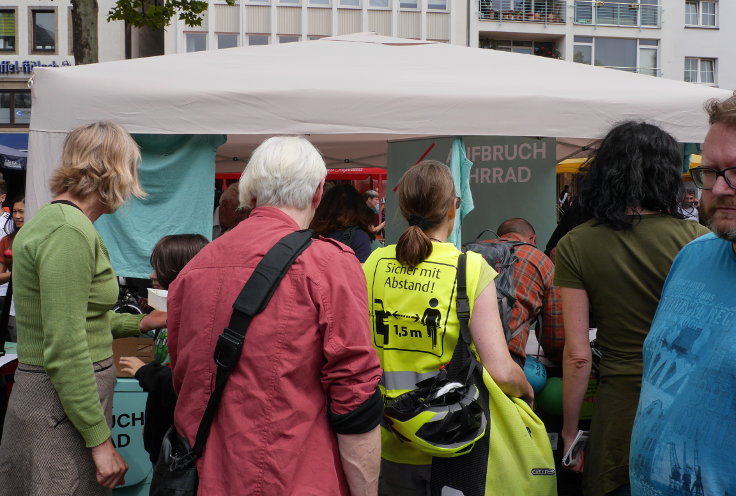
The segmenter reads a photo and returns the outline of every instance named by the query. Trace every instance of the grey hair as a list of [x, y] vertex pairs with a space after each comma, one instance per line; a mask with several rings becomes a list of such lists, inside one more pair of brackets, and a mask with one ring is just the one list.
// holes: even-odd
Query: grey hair
[[306, 138], [291, 136], [278, 136], [267, 139], [256, 148], [240, 179], [239, 186], [239, 198], [241, 206], [250, 206], [255, 198], [256, 206], [290, 207], [300, 209], [308, 208], [319, 185], [326, 176], [327, 172], [324, 160], [318, 150]]

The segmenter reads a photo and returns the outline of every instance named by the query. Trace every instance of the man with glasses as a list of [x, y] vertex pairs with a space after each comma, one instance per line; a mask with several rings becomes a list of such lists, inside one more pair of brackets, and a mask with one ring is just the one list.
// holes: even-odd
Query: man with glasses
[[644, 371], [640, 400], [631, 442], [630, 467], [632, 495], [655, 494], [655, 490], [671, 495], [674, 488], [687, 494], [728, 494], [736, 487], [736, 472], [732, 469], [733, 449], [736, 444], [736, 305], [736, 95], [722, 101], [711, 101], [706, 104], [711, 126], [704, 143], [702, 166], [691, 170], [694, 185], [703, 190], [701, 205], [713, 233], [700, 237], [683, 248], [671, 267], [653, 323], [644, 346]]

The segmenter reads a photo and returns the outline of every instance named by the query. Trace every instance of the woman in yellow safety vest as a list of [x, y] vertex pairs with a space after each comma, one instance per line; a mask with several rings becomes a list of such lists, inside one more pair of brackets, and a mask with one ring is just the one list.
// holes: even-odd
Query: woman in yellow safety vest
[[[417, 388], [417, 383], [435, 377], [450, 361], [460, 334], [460, 323], [456, 310], [456, 281], [458, 258], [461, 252], [448, 240], [459, 204], [451, 174], [447, 166], [437, 161], [425, 161], [412, 167], [403, 175], [397, 192], [400, 211], [409, 224], [397, 243], [374, 251], [363, 266], [367, 281], [373, 340], [384, 371], [382, 390], [386, 401]], [[479, 254], [468, 252], [466, 259], [467, 295], [470, 307], [470, 337], [483, 366], [503, 392], [510, 396], [531, 400], [533, 392], [522, 370], [511, 358], [505, 341], [497, 306], [496, 291], [493, 281], [497, 274]], [[379, 495], [430, 495], [434, 457], [449, 456], [440, 451], [450, 449], [444, 444], [423, 447], [414, 436], [399, 431], [391, 418], [387, 418], [382, 427], [382, 462]], [[475, 465], [462, 470], [472, 477], [485, 477], [488, 461], [487, 446], [489, 435], [485, 435], [486, 450]], [[469, 451], [484, 450], [481, 442], [472, 441]]]

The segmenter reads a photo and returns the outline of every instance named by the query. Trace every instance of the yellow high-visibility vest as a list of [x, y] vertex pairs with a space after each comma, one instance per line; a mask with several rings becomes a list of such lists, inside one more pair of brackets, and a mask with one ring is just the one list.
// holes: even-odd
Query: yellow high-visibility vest
[[[456, 307], [456, 267], [460, 251], [450, 243], [433, 243], [433, 250], [429, 258], [414, 268], [403, 266], [396, 259], [395, 244], [374, 251], [363, 266], [367, 281], [373, 345], [377, 351], [384, 372], [381, 387], [385, 399], [389, 399], [416, 388], [416, 383], [434, 376], [452, 357], [460, 333]], [[382, 457], [393, 462], [413, 464], [431, 464], [431, 456], [424, 454], [402, 442], [392, 433], [382, 427]], [[468, 252], [467, 257], [467, 293], [472, 313], [477, 294], [481, 264], [487, 264], [478, 253]]]

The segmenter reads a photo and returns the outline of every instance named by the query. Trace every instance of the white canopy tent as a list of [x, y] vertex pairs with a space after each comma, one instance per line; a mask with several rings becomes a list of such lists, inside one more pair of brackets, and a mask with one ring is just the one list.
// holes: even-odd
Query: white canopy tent
[[599, 138], [617, 121], [640, 118], [660, 125], [682, 142], [701, 142], [708, 127], [702, 104], [708, 99], [729, 97], [730, 91], [557, 60], [452, 45], [382, 37], [369, 32], [314, 41], [271, 46], [237, 48], [61, 68], [37, 68], [33, 80], [33, 109], [30, 127], [27, 208], [32, 213], [49, 199], [47, 179], [58, 163], [65, 134], [78, 125], [97, 120], [114, 120], [133, 133], [164, 134], [228, 134], [228, 142], [219, 149], [220, 158], [241, 171], [251, 149], [266, 136], [277, 134], [307, 134], [335, 166], [348, 161], [377, 166], [376, 158], [385, 155], [387, 141], [415, 136], [460, 135], [488, 135]]

